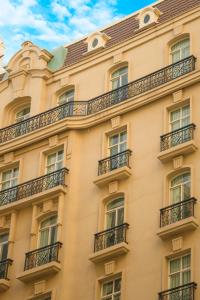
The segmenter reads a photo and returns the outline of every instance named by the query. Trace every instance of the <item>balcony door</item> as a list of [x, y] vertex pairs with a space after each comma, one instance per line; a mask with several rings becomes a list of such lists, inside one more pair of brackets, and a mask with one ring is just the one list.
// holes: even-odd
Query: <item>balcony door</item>
[[[127, 158], [125, 154], [123, 155], [123, 152], [127, 150], [127, 131], [123, 131], [110, 136], [109, 137], [109, 147], [108, 145], [109, 156], [111, 157], [110, 162], [110, 170], [113, 170], [123, 166], [126, 164], [126, 158]], [[122, 153], [121, 155], [118, 154]]]
[[112, 91], [113, 89], [112, 98], [112, 104], [116, 104], [128, 98], [128, 88], [126, 88], [118, 89], [128, 84], [128, 66], [121, 68], [116, 71], [112, 73], [111, 77]]
[[0, 197], [0, 205], [8, 204], [9, 203], [16, 200], [17, 192], [17, 188], [13, 188], [18, 184], [19, 168], [17, 167], [11, 169], [3, 171], [1, 174], [1, 183], [0, 181], [1, 190], [8, 190], [1, 194]]
[[7, 233], [5, 234], [1, 234], [0, 237], [0, 279], [5, 277], [6, 269], [7, 266], [6, 263], [2, 263], [1, 265], [1, 262], [5, 261], [7, 259], [8, 251], [8, 235]]
[[124, 238], [124, 232], [123, 227], [119, 227], [124, 223], [124, 199], [123, 197], [113, 200], [107, 204], [106, 209], [106, 218], [105, 222], [106, 228], [104, 229], [108, 230], [106, 236], [105, 234], [105, 239], [106, 247], [108, 247], [118, 243], [122, 242]]

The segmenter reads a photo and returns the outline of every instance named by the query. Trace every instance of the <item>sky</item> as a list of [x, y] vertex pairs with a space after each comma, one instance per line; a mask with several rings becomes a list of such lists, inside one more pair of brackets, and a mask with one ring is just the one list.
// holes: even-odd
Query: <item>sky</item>
[[4, 63], [7, 63], [12, 56], [20, 49], [22, 43], [27, 40], [31, 40], [35, 44], [50, 51], [58, 46], [65, 45], [80, 38], [85, 35], [111, 23], [137, 10], [156, 1], [153, 0], [4, 0], [1, 2], [0, 25], [0, 37], [3, 41], [5, 45], [5, 50]]

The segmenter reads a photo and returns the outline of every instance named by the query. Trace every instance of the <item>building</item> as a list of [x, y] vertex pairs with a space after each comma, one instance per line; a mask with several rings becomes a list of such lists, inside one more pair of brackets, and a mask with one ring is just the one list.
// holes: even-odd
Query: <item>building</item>
[[27, 41], [11, 59], [0, 80], [0, 179], [1, 183], [0, 200], [0, 300], [135, 300], [200, 300], [200, 230], [199, 226], [200, 210], [200, 134], [200, 103], [199, 99], [200, 89], [200, 0], [162, 0], [76, 42], [58, 49], [51, 53]]

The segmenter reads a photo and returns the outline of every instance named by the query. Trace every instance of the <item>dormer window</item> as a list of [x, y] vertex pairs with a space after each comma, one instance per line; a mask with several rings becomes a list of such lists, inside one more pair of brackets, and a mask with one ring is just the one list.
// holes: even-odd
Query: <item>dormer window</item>
[[140, 13], [137, 18], [139, 21], [139, 29], [143, 28], [144, 27], [153, 23], [157, 23], [159, 18], [161, 14], [161, 12], [156, 8], [152, 7], [148, 7], [144, 9], [140, 12]]
[[100, 32], [96, 32], [96, 33], [91, 34], [87, 39], [85, 42], [88, 46], [88, 52], [94, 51], [98, 49], [101, 49], [105, 47], [107, 42], [110, 38], [111, 37], [109, 37], [104, 33]]
[[20, 122], [29, 118], [30, 116], [30, 107], [27, 107], [21, 110], [16, 113], [16, 117], [15, 119], [16, 123]]

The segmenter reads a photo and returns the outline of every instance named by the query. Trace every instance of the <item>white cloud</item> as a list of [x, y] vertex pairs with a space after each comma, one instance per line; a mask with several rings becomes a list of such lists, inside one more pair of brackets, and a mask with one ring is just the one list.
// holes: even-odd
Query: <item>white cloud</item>
[[[116, 9], [117, 0], [50, 0], [50, 5], [45, 5], [47, 2], [39, 0], [3, 0], [1, 4], [1, 11], [3, 12], [0, 16], [0, 31], [6, 45], [8, 49], [6, 58], [19, 49], [22, 42], [27, 39], [31, 40], [35, 43], [39, 43], [43, 47], [56, 47], [59, 45], [63, 45], [88, 33], [111, 22], [119, 17], [115, 9]], [[40, 4], [42, 3], [44, 7]]]

